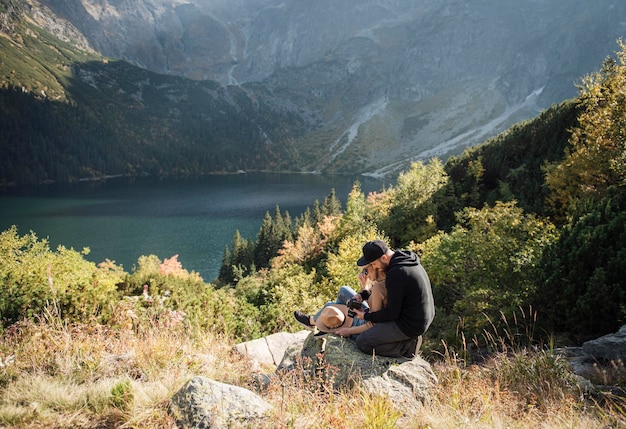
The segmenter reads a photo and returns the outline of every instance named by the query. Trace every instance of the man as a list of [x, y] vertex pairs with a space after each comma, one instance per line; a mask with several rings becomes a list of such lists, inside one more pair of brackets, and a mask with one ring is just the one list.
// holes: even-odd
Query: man
[[360, 334], [356, 340], [357, 347], [364, 353], [393, 357], [401, 357], [414, 358], [421, 345], [422, 337], [432, 322], [435, 312], [433, 296], [429, 278], [418, 257], [414, 252], [406, 250], [390, 250], [383, 240], [375, 240], [366, 243], [362, 249], [363, 256], [357, 261], [357, 265], [366, 269], [381, 269], [386, 273], [387, 305], [378, 311], [366, 312], [356, 309], [355, 313], [357, 318], [373, 322], [374, 326]]

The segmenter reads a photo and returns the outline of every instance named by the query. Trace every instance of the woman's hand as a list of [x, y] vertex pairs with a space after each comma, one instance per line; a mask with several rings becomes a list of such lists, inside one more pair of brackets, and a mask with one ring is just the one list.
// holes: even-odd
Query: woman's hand
[[350, 336], [350, 329], [352, 328], [347, 327], [343, 327], [338, 329], [333, 333], [342, 337], [346, 337]]
[[360, 283], [362, 287], [362, 289], [365, 289], [367, 285], [368, 279], [368, 275], [365, 271], [361, 271], [357, 276]]

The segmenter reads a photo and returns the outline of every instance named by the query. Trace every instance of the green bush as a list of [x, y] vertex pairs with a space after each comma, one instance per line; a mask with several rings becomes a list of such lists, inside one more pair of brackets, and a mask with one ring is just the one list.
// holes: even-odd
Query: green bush
[[[258, 323], [258, 309], [237, 295], [229, 288], [217, 289], [211, 284], [205, 283], [197, 273], [185, 270], [175, 257], [161, 261], [155, 254], [139, 257], [138, 266], [131, 275], [127, 275], [124, 282], [120, 285], [120, 289], [125, 291], [127, 304], [121, 306], [127, 309], [129, 304], [135, 317], [132, 322], [137, 331], [156, 326], [171, 329], [178, 325], [225, 334], [239, 340], [248, 339], [255, 336], [260, 336], [261, 327]], [[126, 319], [116, 321], [122, 323]]]
[[[526, 307], [533, 296], [535, 288], [535, 267], [545, 247], [554, 241], [557, 235], [553, 224], [532, 215], [524, 215], [523, 211], [512, 202], [481, 209], [466, 209], [459, 214], [459, 223], [450, 234], [441, 233], [428, 240], [417, 249], [423, 254], [422, 261], [429, 274], [437, 307], [444, 313], [456, 318], [468, 339], [479, 335], [489, 324], [489, 320], [498, 321], [501, 315], [511, 316], [521, 307]], [[447, 328], [454, 332], [456, 325]]]
[[97, 266], [83, 258], [90, 251], [86, 249], [80, 252], [60, 246], [55, 251], [51, 251], [47, 240], [39, 240], [33, 232], [23, 236], [18, 235], [17, 228], [13, 226], [0, 234], [0, 281], [2, 285], [0, 292], [0, 313], [2, 317], [2, 324], [6, 326], [24, 318], [34, 318], [41, 314], [44, 309], [50, 309], [60, 317], [72, 321], [83, 321], [88, 320], [103, 321], [109, 316], [113, 304], [118, 300], [117, 283], [121, 281], [124, 275], [122, 269], [107, 261]]
[[608, 196], [598, 203], [579, 204], [571, 225], [564, 228], [559, 240], [546, 251], [537, 271], [539, 289], [536, 299], [535, 307], [545, 316], [546, 328], [576, 333], [582, 340], [590, 336], [615, 332], [626, 322], [626, 291], [623, 286], [626, 276], [626, 192], [619, 188], [610, 192]]

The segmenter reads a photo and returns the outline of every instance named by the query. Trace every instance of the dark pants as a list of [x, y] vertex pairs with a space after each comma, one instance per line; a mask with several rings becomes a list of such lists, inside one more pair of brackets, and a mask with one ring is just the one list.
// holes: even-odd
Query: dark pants
[[395, 322], [385, 322], [383, 323], [377, 323], [369, 329], [358, 335], [356, 342], [357, 346], [362, 353], [391, 357], [407, 357], [411, 358], [415, 356], [421, 345], [421, 336], [417, 337], [409, 337], [400, 330]]

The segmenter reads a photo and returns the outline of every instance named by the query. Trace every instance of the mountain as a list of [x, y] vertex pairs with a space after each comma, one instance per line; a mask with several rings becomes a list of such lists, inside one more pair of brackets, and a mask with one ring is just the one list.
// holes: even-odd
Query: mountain
[[[626, 3], [618, 1], [554, 0], [478, 0], [467, 2], [452, 0], [202, 0], [176, 1], [154, 0], [51, 0], [18, 2], [3, 0], [5, 4], [25, 4], [30, 22], [75, 47], [104, 57], [122, 59], [144, 71], [132, 72], [158, 91], [144, 73], [177, 77], [175, 86], [201, 85], [210, 80], [218, 83], [222, 94], [237, 93], [228, 100], [245, 100], [257, 125], [254, 135], [263, 136], [272, 146], [271, 152], [264, 152], [265, 161], [227, 164], [223, 169], [268, 168], [283, 170], [364, 173], [376, 175], [395, 174], [414, 160], [437, 156], [444, 158], [483, 141], [510, 126], [576, 94], [575, 81], [598, 68], [604, 58], [613, 54], [626, 30]], [[220, 143], [213, 138], [199, 143], [196, 154], [216, 148]], [[223, 132], [236, 137], [238, 127], [228, 127]], [[259, 159], [260, 151], [242, 151], [243, 158], [249, 154]], [[73, 78], [88, 84], [85, 77], [73, 72]], [[107, 84], [102, 80], [97, 89], [105, 94]], [[264, 145], [255, 136], [252, 145]]]

